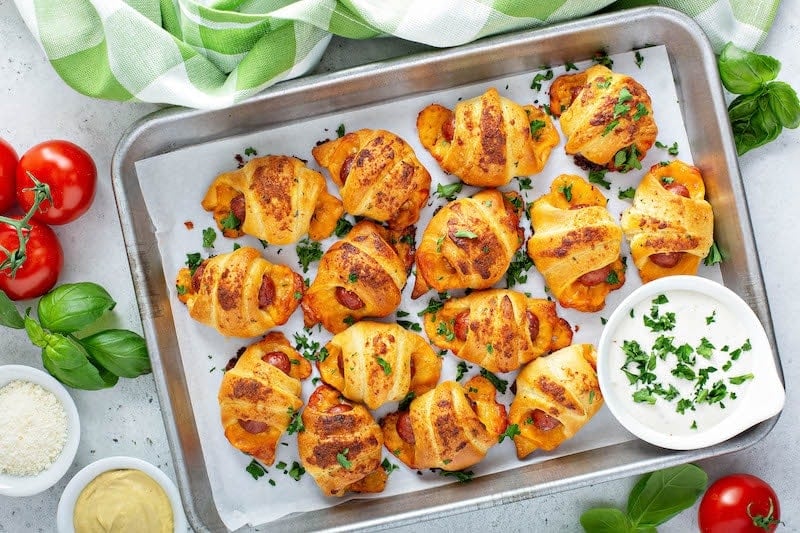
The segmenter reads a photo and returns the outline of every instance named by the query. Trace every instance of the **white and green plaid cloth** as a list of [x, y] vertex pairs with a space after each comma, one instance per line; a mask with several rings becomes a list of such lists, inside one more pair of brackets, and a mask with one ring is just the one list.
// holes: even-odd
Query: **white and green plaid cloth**
[[[630, 0], [615, 3], [609, 0], [15, 0], [17, 8], [58, 74], [74, 89], [84, 94], [107, 99], [169, 103], [198, 108], [224, 107], [254, 94], [279, 81], [302, 75], [315, 66], [333, 34], [359, 40], [388, 34], [438, 47], [456, 46], [489, 35], [583, 16], [613, 4], [620, 7], [656, 3], [648, 0]], [[717, 49], [730, 40], [742, 48], [753, 49], [763, 41], [777, 11], [779, 0], [660, 0], [658, 4], [679, 9], [693, 17], [704, 29]]]

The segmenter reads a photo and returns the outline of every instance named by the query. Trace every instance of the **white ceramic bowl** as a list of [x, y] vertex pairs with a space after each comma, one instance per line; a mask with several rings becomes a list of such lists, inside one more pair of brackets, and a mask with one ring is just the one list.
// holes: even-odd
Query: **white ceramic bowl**
[[[614, 311], [606, 324], [600, 339], [598, 349], [598, 379], [606, 403], [612, 413], [625, 428], [644, 441], [669, 449], [686, 450], [706, 447], [722, 442], [779, 413], [785, 402], [785, 392], [777, 371], [774, 355], [762, 325], [750, 307], [736, 294], [719, 283], [696, 276], [669, 276], [648, 283], [636, 289]], [[676, 291], [687, 291], [701, 294], [714, 300], [731, 313], [744, 330], [752, 345], [752, 350], [746, 352], [751, 359], [751, 371], [754, 376], [732, 407], [725, 408], [722, 420], [715, 424], [689, 431], [672, 431], [663, 425], [655, 423], [644, 423], [641, 413], [635, 414], [632, 390], [612, 386], [612, 381], [622, 382], [618, 354], [612, 354], [612, 350], [621, 351], [614, 338], [624, 320], [629, 320], [631, 310], [644, 301], [650, 302], [661, 294], [668, 296]], [[682, 344], [681, 339], [676, 337], [674, 341], [675, 346]], [[701, 321], [705, 319], [701, 316], [692, 318]]]
[[73, 516], [76, 502], [80, 494], [89, 483], [102, 473], [113, 470], [124, 469], [134, 469], [142, 471], [158, 483], [164, 490], [171, 503], [173, 513], [174, 531], [180, 533], [187, 531], [187, 524], [179, 493], [175, 485], [169, 477], [154, 465], [138, 458], [122, 456], [115, 456], [101, 459], [88, 465], [78, 472], [67, 485], [60, 499], [56, 516], [57, 532], [62, 533], [74, 533]]
[[46, 372], [24, 365], [6, 365], [0, 367], [0, 388], [13, 381], [20, 380], [35, 383], [54, 394], [64, 407], [67, 420], [67, 433], [65, 445], [55, 462], [49, 467], [35, 476], [13, 476], [0, 473], [0, 495], [13, 496], [31, 496], [42, 492], [51, 487], [61, 479], [70, 467], [75, 457], [80, 439], [80, 424], [77, 410], [74, 401], [63, 385]]

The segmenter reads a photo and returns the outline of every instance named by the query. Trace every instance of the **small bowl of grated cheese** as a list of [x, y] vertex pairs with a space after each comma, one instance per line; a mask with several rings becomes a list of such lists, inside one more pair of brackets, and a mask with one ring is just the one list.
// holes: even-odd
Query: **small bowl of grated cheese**
[[75, 404], [65, 387], [47, 373], [32, 367], [21, 365], [0, 365], [0, 495], [20, 497], [34, 495], [47, 490], [62, 478], [74, 461], [80, 438], [80, 422]]

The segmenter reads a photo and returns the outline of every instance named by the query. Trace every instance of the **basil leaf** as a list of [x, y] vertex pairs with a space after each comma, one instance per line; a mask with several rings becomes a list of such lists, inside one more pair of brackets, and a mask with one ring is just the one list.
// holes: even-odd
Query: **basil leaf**
[[105, 371], [94, 366], [89, 358], [87, 353], [75, 339], [58, 333], [46, 333], [46, 344], [42, 350], [42, 359], [45, 369], [57, 379], [66, 385], [74, 388], [86, 390], [97, 390], [110, 387], [117, 383], [118, 378]]
[[749, 120], [750, 117], [758, 111], [758, 97], [760, 93], [739, 96], [732, 101], [728, 108], [728, 112], [731, 122], [744, 119]]
[[145, 341], [141, 336], [134, 332], [126, 330], [116, 329], [102, 331], [85, 338], [79, 339], [79, 343], [100, 366], [114, 374], [121, 377], [132, 378], [151, 372], [151, 366]]
[[24, 325], [27, 335], [34, 345], [40, 347], [44, 347], [47, 341], [46, 337], [46, 333], [39, 324], [38, 322], [28, 316], [24, 317]]
[[751, 94], [757, 91], [762, 85], [775, 79], [781, 67], [780, 61], [772, 57], [753, 53], [741, 49], [729, 42], [723, 49], [718, 60], [719, 73], [724, 86], [729, 91], [735, 94]]
[[767, 84], [765, 97], [767, 103], [767, 107], [782, 126], [787, 128], [794, 129], [800, 126], [800, 102], [794, 89], [786, 83], [778, 81]]
[[97, 284], [88, 282], [81, 283], [64, 284], [51, 291], [41, 298], [38, 304], [37, 311], [40, 323], [44, 328], [54, 332], [71, 333], [79, 330], [94, 322], [107, 310], [111, 310], [117, 304], [104, 288]]
[[16, 329], [24, 329], [24, 321], [21, 315], [15, 305], [4, 291], [0, 290], [0, 325], [1, 325]]
[[654, 472], [642, 478], [633, 489], [629, 497], [627, 511], [634, 526], [643, 527], [655, 527], [665, 522], [687, 508], [691, 507], [705, 490], [708, 479], [704, 471], [694, 465], [688, 464], [668, 468]]
[[636, 531], [626, 514], [615, 508], [595, 508], [584, 512], [579, 519], [582, 526], [587, 533], [623, 533]]

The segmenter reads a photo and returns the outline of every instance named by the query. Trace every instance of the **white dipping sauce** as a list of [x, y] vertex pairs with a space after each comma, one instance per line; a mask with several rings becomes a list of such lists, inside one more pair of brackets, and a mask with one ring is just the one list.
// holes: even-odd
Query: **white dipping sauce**
[[[609, 364], [611, 386], [630, 415], [641, 423], [657, 431], [674, 435], [689, 435], [710, 429], [735, 409], [752, 381], [752, 353], [747, 331], [736, 317], [714, 298], [697, 292], [677, 290], [646, 299], [635, 306], [632, 313], [622, 319], [611, 338]], [[647, 361], [640, 364], [625, 361], [631, 352]], [[645, 325], [645, 316], [656, 322], [655, 329], [674, 327], [653, 332], [653, 323]], [[637, 352], [632, 342], [637, 342], [641, 351]], [[704, 384], [700, 383], [704, 373], [708, 376]], [[655, 307], [658, 316], [653, 319], [652, 312]], [[661, 337], [672, 338], [670, 343], [665, 342]], [[634, 394], [644, 401], [634, 401]], [[632, 377], [626, 374], [623, 367], [631, 373]], [[667, 349], [658, 349], [666, 343]], [[656, 304], [665, 299], [666, 303]]]

